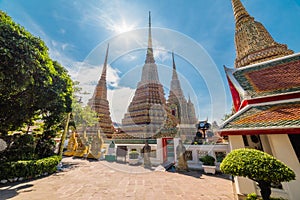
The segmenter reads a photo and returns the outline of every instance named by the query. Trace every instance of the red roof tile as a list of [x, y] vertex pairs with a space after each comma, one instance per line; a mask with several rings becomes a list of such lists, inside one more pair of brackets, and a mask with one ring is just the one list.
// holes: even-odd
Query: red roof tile
[[286, 63], [281, 65], [269, 67], [264, 69], [245, 73], [245, 75], [249, 82], [251, 82], [256, 92], [266, 92], [276, 90], [288, 89], [291, 88], [300, 87], [300, 60], [297, 61], [288, 63]]
[[241, 68], [232, 73], [233, 75], [244, 91], [252, 98], [261, 97], [286, 93], [300, 91], [300, 55], [298, 54], [292, 56], [269, 62], [243, 68]]

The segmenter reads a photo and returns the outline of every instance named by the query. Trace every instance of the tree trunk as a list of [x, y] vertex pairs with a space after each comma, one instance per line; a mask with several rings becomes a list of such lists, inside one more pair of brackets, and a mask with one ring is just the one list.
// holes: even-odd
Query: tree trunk
[[67, 116], [66, 122], [65, 126], [64, 131], [61, 137], [61, 140], [59, 148], [58, 155], [62, 156], [63, 152], [64, 145], [66, 137], [67, 134], [69, 129], [69, 125], [70, 117], [71, 113], [68, 113]]
[[257, 181], [259, 185], [258, 185], [261, 190], [260, 190], [262, 198], [264, 199], [262, 200], [270, 200], [271, 190], [271, 183], [264, 181]]

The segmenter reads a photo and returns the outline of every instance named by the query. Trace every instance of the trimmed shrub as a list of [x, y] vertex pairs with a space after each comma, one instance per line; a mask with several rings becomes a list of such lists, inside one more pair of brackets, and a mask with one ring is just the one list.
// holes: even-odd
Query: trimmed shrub
[[138, 159], [139, 153], [136, 151], [130, 151], [129, 154], [129, 159]]
[[282, 182], [290, 181], [295, 179], [295, 174], [292, 169], [291, 169], [283, 163], [272, 156], [264, 152], [254, 149], [237, 149], [230, 152], [221, 163], [220, 168], [223, 173], [230, 174], [236, 176], [243, 176], [256, 181], [259, 185], [263, 199], [269, 199], [271, 192], [271, 183], [276, 184]]
[[[250, 193], [252, 194], [248, 194], [246, 200], [263, 200], [260, 198], [258, 198], [258, 195], [254, 193]], [[270, 197], [270, 200], [286, 200], [282, 198], [278, 198]]]
[[209, 155], [206, 155], [202, 157], [199, 159], [202, 163], [203, 161], [203, 165], [211, 166], [215, 166], [215, 158]]
[[60, 161], [61, 161], [61, 157], [59, 156], [54, 156], [50, 157], [37, 160], [20, 161], [10, 162], [4, 163], [0, 165], [0, 180], [4, 179], [8, 179], [17, 177], [21, 177], [28, 178], [35, 177], [41, 175], [45, 173], [52, 173], [56, 172], [57, 168], [56, 168]]

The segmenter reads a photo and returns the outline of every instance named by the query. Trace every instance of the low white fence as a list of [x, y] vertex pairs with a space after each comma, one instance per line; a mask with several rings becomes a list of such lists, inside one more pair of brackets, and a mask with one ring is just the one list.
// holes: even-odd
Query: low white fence
[[[227, 144], [207, 144], [203, 145], [185, 145], [186, 149], [187, 159], [188, 165], [190, 169], [202, 169], [202, 164], [200, 160], [198, 159], [206, 155], [210, 155], [214, 157], [216, 161], [217, 170], [219, 170], [219, 165], [220, 163], [223, 159], [229, 152], [229, 145]], [[151, 155], [151, 163], [155, 165], [163, 164], [164, 160], [163, 155], [162, 145], [160, 140], [157, 140], [157, 144], [150, 144], [152, 152]], [[142, 147], [143, 149], [144, 144], [117, 144], [116, 143], [115, 148], [116, 150], [118, 146], [126, 146], [128, 150], [128, 153], [133, 149], [137, 151], [137, 152], [141, 152]], [[178, 140], [175, 140], [178, 138], [174, 138], [174, 156], [173, 160], [176, 164], [177, 159], [176, 156], [176, 148], [178, 144]]]
[[227, 144], [211, 144], [209, 145], [186, 145], [186, 149], [188, 156], [188, 164], [189, 168], [194, 169], [201, 169], [202, 167], [202, 162], [198, 159], [206, 155], [210, 155], [214, 157], [216, 160], [217, 171], [219, 168], [220, 163], [229, 152], [229, 145]]

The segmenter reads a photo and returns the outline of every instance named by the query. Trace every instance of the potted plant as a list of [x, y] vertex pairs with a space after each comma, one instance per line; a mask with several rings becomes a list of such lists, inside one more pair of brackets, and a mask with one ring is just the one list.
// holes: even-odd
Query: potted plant
[[129, 162], [128, 160], [129, 164], [138, 164], [139, 160], [139, 153], [135, 150], [137, 149], [132, 149], [129, 153]]
[[215, 158], [209, 155], [205, 155], [207, 156], [202, 157], [199, 159], [202, 163], [202, 167], [203, 167], [205, 173], [208, 173], [215, 174], [216, 169], [215, 162]]

